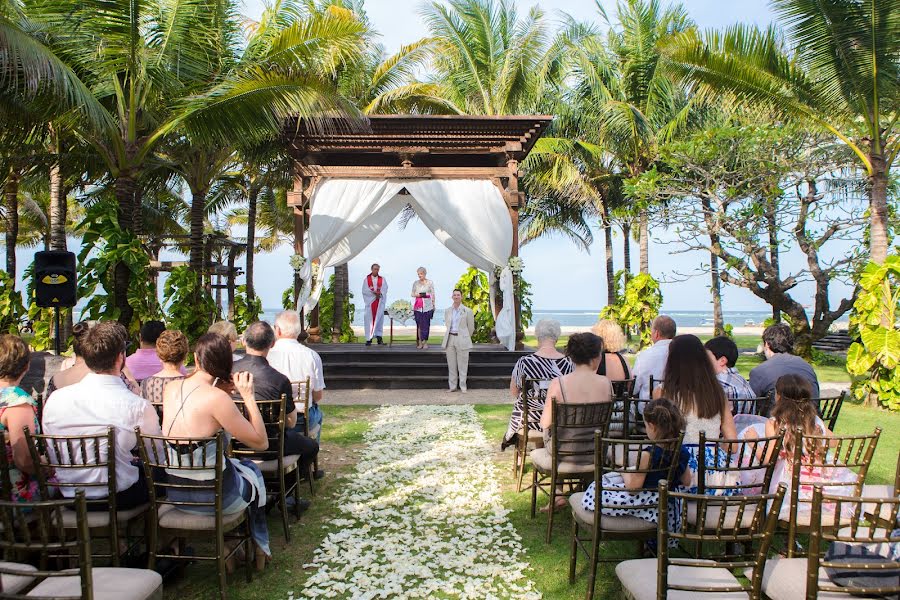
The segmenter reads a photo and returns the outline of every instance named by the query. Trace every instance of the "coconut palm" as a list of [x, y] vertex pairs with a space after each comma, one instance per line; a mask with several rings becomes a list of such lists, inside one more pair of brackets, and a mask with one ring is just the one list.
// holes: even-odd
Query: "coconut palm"
[[741, 25], [703, 35], [692, 32], [682, 35], [667, 53], [673, 68], [692, 82], [756, 105], [762, 105], [785, 117], [810, 121], [832, 133], [851, 149], [868, 176], [870, 211], [870, 259], [881, 263], [887, 255], [889, 234], [887, 191], [890, 170], [900, 151], [900, 34], [900, 0], [772, 0], [772, 5], [785, 28], [783, 38], [773, 27], [767, 30]]

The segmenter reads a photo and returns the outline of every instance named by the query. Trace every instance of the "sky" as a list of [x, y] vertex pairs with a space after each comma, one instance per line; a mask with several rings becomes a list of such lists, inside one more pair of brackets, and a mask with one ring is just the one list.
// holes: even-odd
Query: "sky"
[[[524, 278], [532, 285], [534, 307], [541, 310], [598, 310], [605, 305], [606, 289], [602, 231], [595, 231], [594, 242], [588, 254], [562, 238], [541, 239], [523, 247], [520, 252], [525, 264]], [[362, 281], [371, 263], [378, 262], [391, 287], [389, 301], [407, 297], [419, 266], [426, 267], [440, 297], [448, 298], [453, 286], [467, 266], [442, 246], [420, 221], [413, 221], [404, 231], [394, 222], [364, 251], [350, 263], [351, 288], [358, 304]], [[680, 250], [672, 232], [654, 228], [650, 238], [650, 272], [663, 282], [664, 310], [711, 310], [708, 275], [684, 280], [679, 274], [703, 268], [709, 258], [701, 253], [672, 253]], [[428, 34], [419, 15], [422, 0], [367, 0], [365, 6], [374, 28], [382, 34], [381, 41], [389, 53]], [[683, 4], [700, 28], [719, 28], [738, 22], [768, 25], [775, 19], [766, 0], [739, 0], [731, 3], [718, 0], [685, 0]], [[292, 276], [288, 261], [292, 248], [284, 247], [274, 253], [256, 255], [256, 287], [266, 309], [280, 306], [281, 293], [290, 285]], [[559, 11], [564, 11], [577, 19], [599, 22], [601, 18], [592, 0], [562, 0], [529, 2], [519, 1], [521, 15], [537, 3], [554, 22], [561, 21]], [[768, 306], [748, 291], [730, 286], [723, 286], [724, 310], [767, 310]], [[804, 257], [795, 250], [783, 257], [784, 270], [802, 268]], [[244, 11], [249, 18], [258, 18], [262, 10], [261, 0], [246, 0]], [[623, 243], [621, 231], [617, 231], [614, 243], [616, 269], [622, 268]], [[812, 286], [800, 285], [794, 294], [804, 305], [812, 302]], [[831, 288], [831, 297], [836, 300], [848, 291], [846, 286], [835, 283]], [[20, 254], [19, 274], [31, 260], [32, 252], [22, 250]], [[631, 243], [632, 267], [638, 269], [638, 244]], [[600, 0], [609, 15], [615, 15], [615, 0]], [[239, 236], [245, 233], [235, 229], [234, 234]]]

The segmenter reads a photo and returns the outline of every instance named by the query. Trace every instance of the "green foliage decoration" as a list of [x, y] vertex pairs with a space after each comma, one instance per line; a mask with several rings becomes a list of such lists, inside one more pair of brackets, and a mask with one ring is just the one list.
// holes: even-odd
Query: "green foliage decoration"
[[626, 330], [636, 330], [640, 332], [640, 340], [641, 348], [650, 345], [650, 323], [658, 315], [663, 299], [659, 284], [650, 274], [642, 273], [631, 277], [625, 286], [624, 293], [618, 297], [618, 301], [615, 305], [605, 307], [601, 313], [601, 318], [614, 319]]
[[248, 302], [246, 285], [241, 285], [236, 287], [236, 292], [234, 300], [234, 310], [233, 323], [239, 332], [244, 331], [249, 324], [258, 321], [263, 309], [261, 300], [257, 295], [252, 302]]
[[0, 333], [8, 333], [18, 335], [20, 323], [22, 318], [26, 313], [22, 298], [21, 293], [15, 290], [15, 282], [11, 276], [4, 271], [0, 270]]
[[171, 329], [176, 329], [183, 332], [192, 346], [200, 336], [204, 334], [213, 321], [216, 314], [216, 305], [211, 295], [202, 285], [196, 273], [186, 266], [174, 268], [165, 283], [163, 297], [167, 310], [168, 315], [167, 326]]
[[[319, 313], [319, 326], [323, 340], [330, 341], [334, 322], [334, 294], [335, 276], [331, 274], [327, 288], [323, 289], [318, 303]], [[354, 295], [350, 292], [344, 303], [344, 317], [342, 325], [340, 339], [341, 344], [357, 341], [352, 328], [352, 320], [355, 308], [351, 301]], [[283, 299], [288, 298], [293, 309], [293, 287], [286, 291]], [[308, 325], [312, 314], [307, 315]], [[290, 291], [290, 297], [286, 296]]]
[[78, 226], [82, 233], [82, 249], [78, 257], [80, 268], [78, 283], [78, 297], [88, 299], [82, 314], [82, 319], [107, 320], [119, 320], [121, 310], [117, 307], [113, 294], [115, 271], [117, 264], [125, 264], [130, 272], [127, 300], [134, 312], [130, 332], [135, 338], [142, 322], [155, 319], [161, 320], [163, 315], [151, 277], [150, 258], [140, 241], [134, 234], [119, 227], [114, 205], [107, 203], [99, 203], [88, 209], [85, 220]]
[[528, 328], [532, 322], [533, 318], [533, 308], [531, 296], [531, 285], [524, 279], [521, 273], [514, 278], [514, 293], [520, 304], [520, 315], [521, 323], [523, 328]]
[[461, 290], [463, 298], [462, 302], [474, 311], [475, 331], [472, 336], [472, 341], [476, 343], [485, 343], [490, 342], [492, 337], [491, 333], [494, 321], [493, 314], [490, 304], [490, 294], [487, 274], [473, 267], [469, 267], [454, 286]]
[[860, 291], [850, 317], [851, 330], [856, 341], [849, 348], [847, 356], [847, 370], [854, 378], [852, 387], [855, 397], [862, 400], [876, 399], [882, 405], [894, 411], [900, 410], [900, 332], [897, 319], [900, 315], [900, 256], [891, 255], [881, 264], [871, 262], [864, 268], [859, 280]]
[[285, 290], [282, 295], [282, 308], [285, 310], [292, 310], [295, 308], [294, 303], [294, 286], [293, 284]]

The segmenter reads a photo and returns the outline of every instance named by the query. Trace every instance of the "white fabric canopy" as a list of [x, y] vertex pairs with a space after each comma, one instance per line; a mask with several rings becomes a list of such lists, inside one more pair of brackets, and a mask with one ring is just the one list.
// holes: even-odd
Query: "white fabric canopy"
[[[440, 242], [462, 260], [492, 275], [495, 267], [502, 267], [500, 285], [504, 307], [496, 317], [496, 335], [509, 350], [515, 346], [515, 326], [512, 277], [507, 266], [512, 245], [512, 224], [506, 204], [496, 186], [488, 180], [402, 180], [326, 179], [318, 185], [313, 196], [309, 230], [304, 246], [308, 260], [300, 274], [305, 283], [299, 299], [308, 311], [317, 305], [321, 292], [326, 268], [347, 262], [364, 250], [407, 204], [411, 205], [419, 217]], [[320, 275], [312, 282], [310, 265], [313, 259], [320, 259]], [[404, 188], [409, 192], [409, 196], [397, 195]]]

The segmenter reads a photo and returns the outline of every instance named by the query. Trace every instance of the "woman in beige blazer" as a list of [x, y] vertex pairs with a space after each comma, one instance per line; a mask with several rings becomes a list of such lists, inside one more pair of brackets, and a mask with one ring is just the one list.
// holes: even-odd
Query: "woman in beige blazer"
[[473, 311], [461, 303], [462, 299], [461, 290], [453, 290], [451, 307], [445, 310], [445, 334], [443, 339], [442, 346], [446, 351], [449, 375], [449, 391], [454, 392], [459, 388], [462, 393], [467, 393], [467, 376], [469, 357], [469, 352], [473, 346], [471, 337], [475, 328]]

